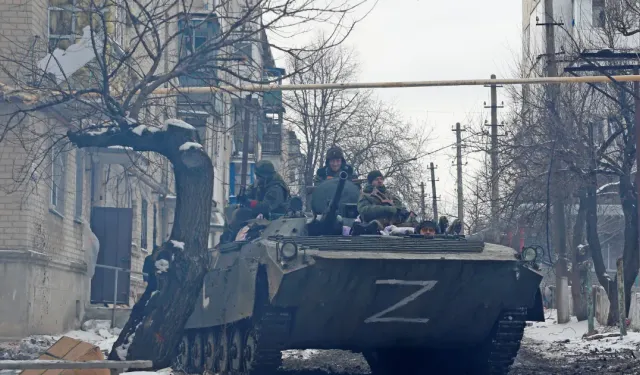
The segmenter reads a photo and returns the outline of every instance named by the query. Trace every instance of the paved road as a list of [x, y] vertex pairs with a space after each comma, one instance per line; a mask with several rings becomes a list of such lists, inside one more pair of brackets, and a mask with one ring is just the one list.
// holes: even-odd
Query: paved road
[[[636, 359], [633, 352], [615, 353], [606, 351], [580, 355], [574, 355], [568, 354], [566, 358], [552, 359], [542, 356], [538, 347], [530, 344], [525, 339], [510, 375], [552, 374], [557, 375], [608, 374], [640, 374], [640, 353]], [[349, 352], [329, 350], [331, 351], [317, 351], [312, 355], [302, 352], [297, 355], [285, 356], [282, 370], [279, 375], [325, 375], [329, 374], [352, 375], [369, 374], [369, 368], [363, 357], [359, 354]]]

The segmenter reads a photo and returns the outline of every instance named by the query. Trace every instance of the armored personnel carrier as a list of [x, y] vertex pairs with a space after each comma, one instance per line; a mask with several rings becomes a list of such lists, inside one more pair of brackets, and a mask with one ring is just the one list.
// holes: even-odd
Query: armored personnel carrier
[[[271, 374], [280, 366], [282, 349], [341, 349], [363, 353], [374, 375], [391, 374], [507, 374], [519, 349], [526, 321], [544, 321], [539, 285], [543, 276], [535, 270], [535, 256], [528, 254], [523, 257], [507, 247], [465, 239], [461, 236], [428, 238], [417, 236], [348, 236], [342, 235], [343, 225], [353, 219], [353, 205], [357, 203], [357, 194], [353, 194], [355, 185], [344, 176], [322, 184], [314, 191], [313, 214], [303, 214], [301, 201], [292, 200], [290, 213], [275, 220], [255, 224], [262, 226], [258, 236], [252, 240], [229, 243], [212, 252], [211, 270], [207, 275], [197, 305], [185, 328], [184, 337], [177, 349], [175, 370], [196, 373], [208, 372], [224, 374]], [[327, 203], [325, 197], [328, 192], [332, 193]]]

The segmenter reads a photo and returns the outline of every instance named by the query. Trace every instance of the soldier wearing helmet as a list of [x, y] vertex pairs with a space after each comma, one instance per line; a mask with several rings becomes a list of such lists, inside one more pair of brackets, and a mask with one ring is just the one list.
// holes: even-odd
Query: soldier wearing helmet
[[262, 160], [256, 163], [255, 170], [256, 180], [254, 185], [248, 188], [244, 198], [250, 200], [249, 205], [253, 210], [255, 216], [262, 214], [267, 217], [272, 213], [282, 214], [286, 213], [286, 203], [290, 195], [289, 190], [285, 182], [280, 175], [276, 172], [273, 164], [267, 160]]
[[325, 165], [317, 170], [316, 175], [314, 178], [314, 186], [328, 179], [337, 178], [342, 171], [347, 172], [349, 180], [356, 179], [357, 177], [352, 166], [348, 165], [345, 160], [343, 152], [341, 148], [337, 146], [332, 146], [327, 152], [325, 160]]

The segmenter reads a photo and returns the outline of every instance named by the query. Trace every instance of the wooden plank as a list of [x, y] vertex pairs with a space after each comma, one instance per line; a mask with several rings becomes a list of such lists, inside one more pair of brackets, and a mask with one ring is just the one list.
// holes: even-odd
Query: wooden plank
[[0, 370], [19, 370], [42, 369], [117, 369], [140, 368], [153, 368], [153, 362], [148, 360], [126, 361], [110, 361], [106, 360], [98, 361], [88, 361], [84, 362], [60, 360], [5, 360], [0, 362]]
[[56, 358], [61, 359], [65, 357], [72, 349], [78, 345], [81, 341], [65, 336], [63, 336], [52, 346], [45, 353]]

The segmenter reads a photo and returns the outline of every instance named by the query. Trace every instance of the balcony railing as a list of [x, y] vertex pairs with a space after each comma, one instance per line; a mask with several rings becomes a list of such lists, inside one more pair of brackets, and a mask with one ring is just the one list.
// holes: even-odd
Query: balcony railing
[[262, 145], [262, 153], [272, 155], [280, 155], [282, 152], [282, 138], [280, 134], [265, 133], [263, 138]]

